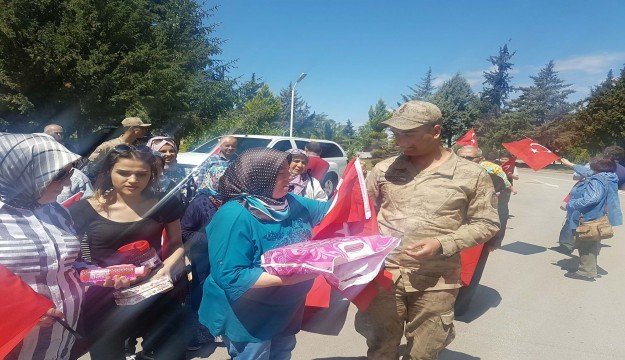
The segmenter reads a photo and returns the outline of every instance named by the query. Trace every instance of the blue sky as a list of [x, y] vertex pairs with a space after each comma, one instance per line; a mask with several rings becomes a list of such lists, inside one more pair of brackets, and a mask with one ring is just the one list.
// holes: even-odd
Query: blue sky
[[419, 83], [430, 66], [438, 85], [458, 72], [465, 76], [477, 93], [482, 89], [482, 72], [489, 69], [488, 56], [497, 54], [499, 47], [508, 42], [509, 49], [515, 52], [512, 83], [517, 86], [531, 85], [530, 75], [534, 75], [550, 60], [554, 60], [560, 77], [571, 84], [576, 93], [568, 99], [576, 100], [587, 96], [590, 88], [603, 80], [610, 68], [617, 74], [625, 62], [625, 1], [617, 0], [582, 1], [578, 0], [485, 1], [481, 0], [462, 1], [306, 0], [219, 0], [207, 2], [207, 6], [219, 5], [218, 10], [209, 22], [218, 24], [214, 35], [223, 40], [221, 60], [237, 60], [230, 76], [241, 76], [246, 80], [254, 73], [265, 81], [276, 95], [303, 72], [309, 74], [297, 87], [298, 94], [318, 113], [326, 113], [330, 118], [343, 123], [349, 119], [358, 126], [366, 121], [368, 108], [382, 98], [391, 109], [410, 91], [408, 87]]

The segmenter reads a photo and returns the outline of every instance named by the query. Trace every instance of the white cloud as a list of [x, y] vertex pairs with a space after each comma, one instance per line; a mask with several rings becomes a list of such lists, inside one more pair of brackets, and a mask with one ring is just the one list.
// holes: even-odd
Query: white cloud
[[490, 71], [488, 70], [478, 70], [474, 71], [470, 71], [462, 72], [461, 74], [468, 82], [471, 86], [472, 87], [481, 86], [484, 80], [484, 71]]
[[615, 52], [613, 53], [607, 53], [576, 56], [561, 60], [555, 60], [555, 70], [561, 72], [584, 72], [590, 74], [605, 74], [612, 68], [619, 68], [621, 63], [625, 61], [625, 52]]
[[452, 75], [448, 73], [443, 73], [441, 74], [435, 74], [434, 76], [434, 80], [432, 81], [432, 85], [437, 88], [441, 86], [444, 82], [450, 79], [451, 79]]

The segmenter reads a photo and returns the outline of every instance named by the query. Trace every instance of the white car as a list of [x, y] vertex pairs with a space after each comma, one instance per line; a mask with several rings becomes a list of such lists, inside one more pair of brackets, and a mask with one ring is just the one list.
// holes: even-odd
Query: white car
[[[266, 147], [284, 151], [291, 149], [304, 149], [305, 145], [312, 141], [318, 142], [321, 146], [322, 150], [321, 157], [329, 163], [329, 169], [321, 183], [325, 192], [329, 195], [333, 193], [346, 167], [348, 161], [345, 153], [341, 146], [334, 142], [325, 140], [263, 135], [230, 135], [237, 138], [238, 146], [237, 153], [241, 153], [248, 149], [258, 147]], [[177, 159], [178, 163], [187, 171], [191, 171], [198, 166], [215, 150], [220, 138], [214, 138], [189, 152], [179, 153]]]

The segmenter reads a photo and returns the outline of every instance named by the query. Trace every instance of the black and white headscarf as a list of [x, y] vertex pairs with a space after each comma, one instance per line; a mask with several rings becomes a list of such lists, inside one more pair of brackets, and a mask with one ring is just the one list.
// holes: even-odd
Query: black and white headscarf
[[242, 198], [250, 196], [259, 200], [274, 210], [281, 211], [287, 208], [286, 197], [275, 199], [272, 197], [279, 171], [281, 167], [290, 156], [286, 153], [278, 150], [266, 148], [253, 148], [244, 152], [233, 162], [229, 166], [224, 173], [219, 182], [219, 192], [222, 196], [224, 203], [230, 200], [238, 198]]
[[41, 197], [52, 180], [69, 164], [79, 159], [81, 157], [71, 152], [64, 146], [45, 134], [18, 134], [0, 133], [0, 201], [19, 208], [30, 209], [38, 207], [37, 200]]

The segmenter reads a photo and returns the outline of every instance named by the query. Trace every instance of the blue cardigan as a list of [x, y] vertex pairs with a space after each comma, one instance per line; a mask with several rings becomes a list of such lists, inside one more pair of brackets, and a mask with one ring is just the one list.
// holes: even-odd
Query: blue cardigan
[[320, 202], [289, 194], [287, 198], [290, 211], [288, 218], [279, 222], [264, 222], [257, 219], [237, 201], [229, 201], [219, 209], [206, 229], [209, 239], [210, 274], [204, 285], [204, 292], [199, 312], [199, 321], [208, 328], [213, 335], [224, 335], [233, 342], [259, 342], [297, 333], [300, 329], [306, 295], [312, 285], [312, 280], [294, 285], [263, 288], [251, 288], [264, 271], [260, 266], [260, 257], [266, 251], [282, 246], [303, 241], [310, 240], [312, 227], [320, 222], [329, 208], [331, 202]]
[[608, 217], [611, 225], [617, 226], [622, 224], [622, 216], [618, 194], [618, 178], [616, 174], [607, 172], [595, 173], [591, 170], [579, 165], [575, 165], [573, 169], [587, 179], [578, 183], [572, 189], [570, 195], [570, 199], [566, 207], [568, 215], [568, 223], [570, 229], [574, 229], [578, 226], [580, 213], [584, 214], [584, 220], [593, 220], [603, 216], [606, 206], [607, 200]]

